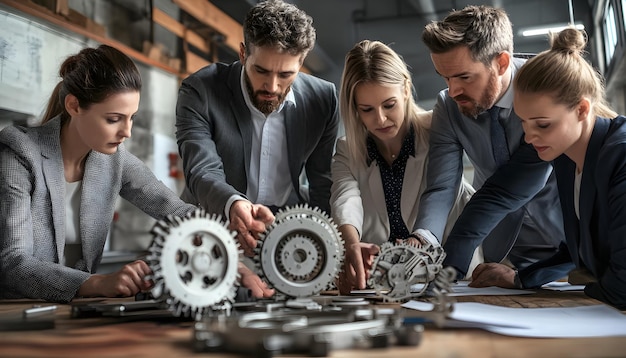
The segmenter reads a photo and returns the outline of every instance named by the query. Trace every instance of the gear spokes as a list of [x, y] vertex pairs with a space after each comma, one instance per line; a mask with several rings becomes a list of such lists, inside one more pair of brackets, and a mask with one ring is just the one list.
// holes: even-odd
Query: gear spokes
[[416, 297], [422, 296], [426, 291], [430, 282], [434, 281], [442, 269], [442, 263], [446, 254], [440, 246], [435, 247], [428, 244], [420, 247], [407, 243], [398, 244], [386, 243], [381, 246], [381, 250], [375, 259], [371, 269], [368, 284], [372, 288], [387, 301], [401, 301]]
[[153, 272], [152, 278], [154, 282], [152, 293], [155, 298], [165, 300], [175, 315], [193, 316], [197, 318], [234, 300], [237, 287], [237, 273], [239, 254], [234, 234], [227, 229], [219, 216], [207, 214], [204, 210], [200, 209], [183, 217], [171, 216], [156, 223], [152, 229], [153, 239], [147, 260]]
[[344, 252], [343, 241], [335, 224], [326, 214], [317, 208], [313, 209], [306, 205], [298, 205], [278, 212], [273, 223], [262, 236], [256, 249], [255, 261], [257, 266], [257, 271], [267, 280], [269, 285], [273, 287], [279, 292], [290, 297], [307, 297], [329, 288], [339, 272], [343, 258]]

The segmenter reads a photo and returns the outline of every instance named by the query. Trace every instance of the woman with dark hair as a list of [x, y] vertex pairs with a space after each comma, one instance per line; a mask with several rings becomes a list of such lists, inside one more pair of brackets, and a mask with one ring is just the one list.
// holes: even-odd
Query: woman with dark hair
[[[182, 201], [157, 178], [144, 163], [125, 149], [123, 142], [130, 137], [133, 118], [138, 109], [142, 84], [139, 72], [132, 60], [113, 47], [102, 45], [97, 48], [86, 48], [66, 59], [59, 70], [61, 79], [50, 98], [41, 126], [30, 128], [11, 126], [0, 132], [0, 246], [0, 298], [34, 298], [62, 302], [69, 302], [75, 297], [107, 297], [132, 296], [153, 286], [146, 276], [151, 273], [148, 265], [140, 260], [127, 264], [119, 271], [109, 274], [94, 274], [100, 262], [118, 196], [127, 200], [154, 218], [161, 219], [169, 215], [183, 216], [197, 208]], [[243, 285], [249, 284], [258, 297], [270, 293], [257, 276], [248, 271], [242, 271]]]

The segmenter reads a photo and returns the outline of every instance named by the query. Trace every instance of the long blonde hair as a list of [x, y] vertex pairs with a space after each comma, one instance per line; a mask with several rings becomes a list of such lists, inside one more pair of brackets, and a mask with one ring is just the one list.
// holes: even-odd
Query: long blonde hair
[[[359, 118], [355, 98], [355, 87], [361, 83], [373, 83], [388, 86], [401, 86], [412, 89], [411, 75], [405, 63], [398, 54], [386, 45], [378, 41], [363, 40], [355, 45], [346, 55], [339, 96], [340, 100], [340, 112], [345, 126], [347, 146], [350, 156], [358, 162], [366, 162], [367, 158], [366, 140], [368, 135], [367, 130]], [[428, 116], [421, 115], [426, 111], [417, 105], [412, 95], [406, 102], [405, 114], [407, 122], [412, 123], [418, 135], [415, 140], [424, 140], [426, 135], [423, 129], [429, 127]]]
[[550, 94], [556, 103], [562, 104], [571, 109], [575, 107], [583, 97], [588, 97], [594, 105], [594, 115], [610, 118], [616, 117], [617, 113], [609, 107], [605, 99], [604, 81], [600, 74], [587, 62], [583, 56], [587, 40], [585, 33], [574, 28], [567, 28], [556, 34], [551, 35], [551, 49], [543, 52], [526, 62], [515, 76], [514, 83], [514, 90], [519, 93], [541, 93]]

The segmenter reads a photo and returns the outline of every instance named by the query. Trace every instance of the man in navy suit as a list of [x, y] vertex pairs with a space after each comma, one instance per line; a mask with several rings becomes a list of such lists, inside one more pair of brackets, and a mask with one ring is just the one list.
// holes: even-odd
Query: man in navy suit
[[[481, 244], [485, 262], [504, 262], [520, 270], [555, 253], [564, 239], [562, 218], [556, 184], [550, 163], [542, 162], [533, 148], [523, 141], [523, 127], [513, 108], [512, 79], [524, 61], [513, 57], [513, 43], [512, 26], [504, 10], [486, 6], [469, 6], [461, 10], [451, 12], [444, 20], [431, 23], [425, 27], [422, 38], [429, 49], [436, 72], [445, 79], [448, 88], [440, 92], [434, 110], [431, 130], [427, 188], [421, 199], [419, 213], [413, 230], [426, 229], [440, 239], [462, 175], [463, 167], [462, 158], [465, 151], [474, 168], [473, 186], [477, 190], [452, 229], [444, 245], [447, 256], [444, 263], [457, 269], [460, 278], [467, 275], [474, 250]], [[474, 269], [472, 286], [480, 286], [483, 264]], [[566, 276], [568, 268], [548, 273], [553, 280]]]
[[268, 1], [257, 4], [249, 11], [244, 23], [244, 43], [240, 44], [239, 61], [229, 64], [216, 63], [201, 69], [184, 80], [179, 92], [176, 114], [177, 137], [179, 149], [183, 162], [186, 184], [183, 199], [203, 207], [210, 212], [224, 215], [230, 220], [231, 228], [238, 232], [238, 238], [246, 254], [251, 255], [258, 236], [273, 219], [272, 211], [284, 206], [305, 203], [328, 212], [331, 182], [330, 165], [339, 123], [336, 89], [332, 83], [300, 72], [304, 59], [314, 45], [315, 35], [311, 17], [293, 5], [280, 1]]

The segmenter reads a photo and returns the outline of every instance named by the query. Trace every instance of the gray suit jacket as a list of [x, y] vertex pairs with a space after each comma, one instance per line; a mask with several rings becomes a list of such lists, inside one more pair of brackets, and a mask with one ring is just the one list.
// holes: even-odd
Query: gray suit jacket
[[[232, 195], [245, 195], [247, 188], [253, 126], [250, 113], [243, 96], [240, 81], [242, 66], [238, 61], [229, 65], [218, 63], [205, 67], [184, 80], [179, 91], [176, 113], [177, 138], [179, 149], [183, 162], [186, 185], [183, 199], [194, 204], [198, 203], [209, 212], [224, 214], [225, 205]], [[336, 91], [333, 84], [303, 73], [299, 73], [291, 88], [295, 96], [296, 106], [287, 108], [285, 122], [290, 173], [283, 174], [289, 175], [298, 197], [291, 204], [306, 202], [330, 213], [329, 202], [331, 182], [330, 165], [339, 123]], [[308, 180], [308, 188], [301, 186], [300, 177], [304, 170]]]
[[[483, 249], [485, 260], [498, 262], [508, 255], [513, 246], [522, 243], [528, 251], [527, 261], [532, 262], [548, 257], [555, 252], [564, 238], [562, 217], [556, 184], [550, 163], [543, 162], [532, 147], [523, 141], [523, 129], [519, 118], [514, 112], [512, 106], [512, 84], [497, 105], [503, 107], [500, 114], [506, 134], [511, 155], [510, 161], [497, 169], [492, 153], [489, 128], [489, 119], [481, 116], [475, 119], [464, 116], [446, 89], [439, 93], [432, 120], [428, 173], [428, 187], [423, 195], [415, 227], [428, 229], [440, 238], [443, 232], [448, 213], [453, 204], [463, 170], [462, 156], [464, 151], [474, 167], [474, 187], [477, 191], [467, 205], [450, 234], [444, 247], [447, 254], [444, 264], [454, 266], [462, 273], [466, 273], [475, 248], [484, 240]], [[514, 58], [512, 70], [513, 76], [524, 61]], [[537, 257], [532, 257], [534, 248], [545, 250]]]
[[161, 219], [170, 214], [179, 215], [195, 210], [194, 206], [185, 203], [156, 178], [146, 165], [120, 145], [116, 154], [107, 155], [93, 151], [87, 157], [82, 184], [82, 194], [80, 206], [80, 237], [82, 242], [83, 258], [77, 262], [75, 268], [66, 267], [58, 263], [64, 254], [65, 236], [65, 181], [60, 142], [60, 119], [56, 118], [42, 126], [33, 128], [7, 127], [0, 134], [0, 195], [2, 202], [0, 211], [0, 296], [7, 298], [35, 298], [53, 301], [68, 302], [75, 296], [81, 284], [97, 269], [112, 219], [118, 194], [154, 218]]

